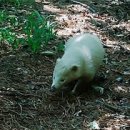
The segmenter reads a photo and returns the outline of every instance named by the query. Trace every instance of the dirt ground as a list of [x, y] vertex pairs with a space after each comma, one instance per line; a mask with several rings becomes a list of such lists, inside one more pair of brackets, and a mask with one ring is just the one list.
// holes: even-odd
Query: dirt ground
[[32, 54], [26, 50], [22, 49], [19, 49], [15, 51], [10, 51], [8, 45], [4, 46], [0, 45], [0, 129], [3, 130], [90, 130], [92, 122], [95, 121], [102, 130], [130, 130], [130, 11], [129, 7], [130, 3], [121, 3], [122, 1], [116, 1], [106, 0], [101, 1], [77, 0], [81, 2], [76, 4], [76, 1], [71, 1], [67, 2], [64, 0], [60, 1], [56, 1], [47, 1], [42, 3], [37, 3], [37, 9], [44, 15], [51, 15], [57, 24], [56, 30], [58, 35], [56, 39], [51, 43], [50, 43], [46, 49], [53, 49], [53, 47], [62, 42], [67, 40], [69, 37], [79, 33], [85, 32], [96, 33], [103, 42], [104, 47], [106, 51], [104, 62], [96, 76], [95, 80], [93, 82], [98, 86], [104, 88], [104, 92], [102, 95], [96, 92], [89, 86], [83, 91], [74, 95], [72, 95], [68, 92], [52, 93], [50, 89], [52, 81], [52, 75], [56, 59], [63, 54], [59, 53], [53, 56], [46, 56], [41, 53], [39, 54]]

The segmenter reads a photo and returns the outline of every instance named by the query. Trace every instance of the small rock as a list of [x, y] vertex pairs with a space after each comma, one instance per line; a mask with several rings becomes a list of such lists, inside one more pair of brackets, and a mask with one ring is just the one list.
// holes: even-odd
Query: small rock
[[80, 33], [81, 32], [80, 29], [74, 29], [73, 28], [72, 33]]
[[130, 75], [130, 71], [124, 71], [123, 74], [126, 75]]
[[123, 78], [122, 77], [118, 77], [117, 79], [116, 77], [116, 81], [121, 82], [123, 81]]
[[97, 121], [92, 121], [94, 122], [90, 122], [88, 126], [91, 128], [89, 129], [96, 130], [94, 129], [99, 130], [100, 129], [98, 124]]

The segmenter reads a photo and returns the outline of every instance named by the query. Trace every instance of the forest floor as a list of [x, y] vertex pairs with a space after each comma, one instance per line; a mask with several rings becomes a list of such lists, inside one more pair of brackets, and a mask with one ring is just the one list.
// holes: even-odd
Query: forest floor
[[65, 0], [58, 1], [50, 0], [49, 1], [37, 4], [36, 8], [44, 15], [48, 15], [52, 16], [52, 21], [56, 22], [58, 26], [56, 29], [58, 37], [51, 43], [50, 43], [46, 49], [53, 49], [56, 45], [64, 42], [71, 36], [84, 32], [96, 33], [102, 41], [106, 52], [105, 60], [94, 81], [97, 86], [104, 88], [104, 92], [102, 95], [94, 91], [90, 86], [76, 95], [72, 95], [66, 92], [56, 93], [52, 93], [50, 89], [52, 81], [52, 75], [56, 59], [63, 54], [60, 53], [54, 56], [46, 56], [41, 53], [37, 54], [33, 54], [23, 49], [18, 49], [15, 51], [10, 51], [10, 47], [6, 44], [4, 46], [0, 44], [0, 129], [3, 130], [91, 130], [94, 124], [103, 130], [130, 130], [130, 7], [130, 2], [125, 2], [109, 0], [76, 0], [81, 2], [76, 4], [76, 1], [65, 2]]

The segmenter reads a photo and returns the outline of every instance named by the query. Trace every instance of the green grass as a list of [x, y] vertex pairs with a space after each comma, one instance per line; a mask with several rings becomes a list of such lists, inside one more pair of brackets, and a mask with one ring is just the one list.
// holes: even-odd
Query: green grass
[[27, 16], [27, 20], [25, 24], [25, 28], [24, 28], [26, 36], [27, 36], [27, 39], [26, 40], [28, 44], [33, 52], [37, 52], [40, 48], [42, 44], [48, 45], [47, 44], [50, 40], [55, 38], [56, 34], [54, 31], [54, 25], [47, 20], [47, 19], [43, 17], [36, 11], [33, 12]]
[[[21, 17], [14, 14], [11, 14], [7, 11], [1, 11], [0, 14], [0, 40], [1, 42], [5, 42], [11, 45], [13, 49], [17, 49], [19, 46], [28, 45], [32, 52], [36, 53], [37, 51], [38, 53], [41, 48], [41, 47], [43, 44], [47, 45], [49, 41], [55, 38], [56, 36], [56, 34], [54, 30], [54, 24], [48, 21], [48, 18], [42, 16], [39, 12], [35, 11], [28, 13], [23, 17], [25, 18], [19, 18]], [[21, 31], [16, 31], [19, 30]]]
[[4, 4], [8, 4], [13, 5], [18, 7], [22, 5], [26, 4], [30, 5], [35, 4], [35, 0], [0, 0], [0, 3]]

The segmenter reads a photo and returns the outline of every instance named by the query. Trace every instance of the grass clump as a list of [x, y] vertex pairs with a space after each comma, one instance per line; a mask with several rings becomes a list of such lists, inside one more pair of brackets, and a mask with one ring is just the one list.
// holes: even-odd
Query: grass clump
[[47, 20], [47, 19], [43, 17], [36, 11], [32, 12], [27, 18], [27, 20], [25, 24], [25, 34], [27, 35], [27, 39], [26, 40], [28, 44], [33, 52], [37, 52], [41, 47], [42, 44], [48, 45], [47, 44], [50, 40], [55, 38], [56, 34], [54, 31], [54, 25], [48, 21]]
[[[48, 42], [56, 37], [56, 33], [54, 31], [54, 24], [48, 21], [48, 18], [44, 17], [37, 11], [33, 11], [27, 15], [25, 17], [21, 24], [19, 19], [20, 18], [15, 15], [10, 15], [6, 12], [5, 11], [1, 11], [0, 14], [0, 41], [5, 42], [11, 45], [13, 49], [15, 49], [19, 47], [19, 46], [28, 45], [32, 52], [36, 53], [37, 52], [40, 50], [43, 44], [47, 45]], [[20, 28], [22, 29], [19, 29]], [[19, 30], [21, 31], [18, 31]]]
[[35, 4], [35, 0], [0, 0], [0, 3], [4, 4], [8, 4], [16, 6], [18, 6], [18, 7], [22, 5], [27, 4], [32, 5], [30, 4]]
[[15, 33], [12, 32], [8, 29], [0, 29], [0, 41], [8, 43], [12, 46], [13, 50], [14, 49], [18, 48], [18, 43], [19, 43], [17, 38], [16, 37]]

